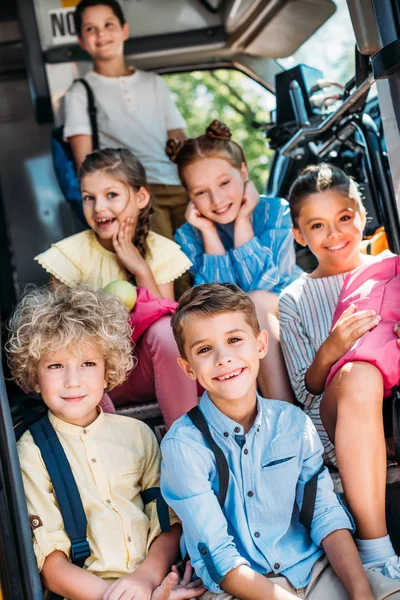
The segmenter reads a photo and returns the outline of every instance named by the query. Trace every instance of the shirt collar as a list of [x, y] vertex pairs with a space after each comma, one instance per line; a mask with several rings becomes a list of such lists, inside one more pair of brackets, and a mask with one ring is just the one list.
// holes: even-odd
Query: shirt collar
[[[218, 432], [218, 433], [226, 438], [232, 436], [241, 435], [245, 434], [243, 426], [231, 419], [219, 410], [208, 396], [207, 392], [204, 392], [200, 400], [199, 406], [210, 426]], [[262, 404], [260, 401], [260, 397], [257, 393], [257, 414], [253, 426], [247, 434], [253, 431], [258, 431], [262, 420]]]
[[60, 433], [80, 437], [83, 435], [88, 436], [92, 435], [99, 431], [102, 426], [104, 422], [104, 415], [103, 411], [99, 405], [98, 408], [99, 413], [97, 418], [91, 424], [86, 427], [83, 427], [69, 423], [57, 417], [50, 411], [48, 413], [49, 420], [55, 430]]

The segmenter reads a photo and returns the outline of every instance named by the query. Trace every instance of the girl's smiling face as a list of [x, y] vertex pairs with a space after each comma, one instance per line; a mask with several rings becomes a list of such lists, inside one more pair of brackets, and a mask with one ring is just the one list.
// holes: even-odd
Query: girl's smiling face
[[233, 222], [237, 216], [243, 200], [244, 186], [247, 176], [247, 169], [243, 163], [240, 169], [236, 168], [227, 159], [216, 157], [207, 157], [196, 161], [184, 167], [184, 179], [191, 199], [198, 211], [206, 218], [217, 223], [224, 224]]
[[356, 201], [341, 194], [335, 188], [330, 189], [312, 194], [302, 201], [298, 219], [298, 227], [293, 227], [293, 233], [297, 242], [304, 246], [308, 245], [311, 251], [317, 258], [319, 263], [318, 276], [327, 276], [350, 271], [361, 264], [360, 246], [366, 221], [366, 211], [361, 212]]
[[112, 250], [112, 237], [118, 233], [120, 225], [130, 216], [136, 222], [141, 209], [147, 205], [150, 199], [150, 194], [146, 188], [142, 187], [135, 189], [116, 178], [111, 176], [104, 171], [98, 171], [84, 176], [81, 182], [81, 189], [84, 215], [91, 229], [95, 232], [100, 243], [106, 248]]

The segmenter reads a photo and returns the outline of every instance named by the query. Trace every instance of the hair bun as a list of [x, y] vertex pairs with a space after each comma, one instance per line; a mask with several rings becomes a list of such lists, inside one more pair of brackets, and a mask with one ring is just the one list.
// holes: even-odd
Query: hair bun
[[170, 160], [175, 163], [177, 162], [177, 157], [179, 153], [185, 142], [184, 140], [178, 140], [174, 138], [169, 138], [166, 143], [165, 151]]
[[222, 122], [218, 120], [214, 120], [206, 129], [206, 136], [213, 138], [227, 141], [231, 139], [232, 135], [230, 130], [228, 126]]

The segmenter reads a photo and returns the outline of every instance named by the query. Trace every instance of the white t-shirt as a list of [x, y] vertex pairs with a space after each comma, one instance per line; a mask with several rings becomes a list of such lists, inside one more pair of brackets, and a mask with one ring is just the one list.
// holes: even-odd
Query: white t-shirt
[[[165, 152], [168, 130], [186, 128], [186, 123], [177, 108], [166, 84], [162, 78], [154, 73], [136, 70], [133, 74], [121, 77], [107, 77], [91, 71], [85, 77], [93, 91], [96, 105], [100, 148], [114, 148], [123, 147], [132, 150], [145, 167], [148, 182], [172, 185], [180, 185], [177, 168], [169, 159]], [[86, 134], [91, 135], [91, 129], [87, 106], [87, 94], [83, 84], [76, 83], [71, 86], [66, 95], [65, 102], [65, 116], [64, 135], [66, 139], [75, 135]]]

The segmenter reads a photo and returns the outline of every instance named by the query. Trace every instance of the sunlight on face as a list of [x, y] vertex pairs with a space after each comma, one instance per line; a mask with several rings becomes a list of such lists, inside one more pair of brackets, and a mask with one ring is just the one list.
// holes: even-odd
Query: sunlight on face
[[184, 168], [184, 179], [191, 199], [200, 213], [206, 218], [218, 223], [224, 224], [233, 222], [237, 216], [243, 200], [244, 184], [247, 178], [247, 171], [245, 165], [238, 169], [231, 165], [229, 161], [223, 158], [211, 157], [197, 160]]
[[216, 402], [222, 402], [242, 399], [255, 394], [256, 382], [260, 359], [264, 357], [267, 351], [267, 333], [263, 331], [256, 335], [253, 329], [247, 322], [244, 314], [240, 312], [227, 312], [208, 317], [197, 315], [187, 319], [184, 328], [184, 343], [186, 359], [179, 359], [179, 363], [188, 376], [196, 378], [209, 394], [211, 399]]
[[302, 202], [298, 219], [298, 228], [293, 229], [294, 236], [301, 245], [308, 245], [312, 253], [317, 257], [319, 264], [327, 270], [327, 274], [351, 270], [360, 263], [360, 245], [366, 220], [365, 212], [361, 213], [357, 202], [353, 199], [344, 196], [333, 189], [330, 189], [310, 195]]
[[97, 416], [97, 407], [102, 397], [107, 383], [105, 379], [105, 363], [100, 349], [89, 340], [81, 342], [78, 355], [67, 349], [59, 349], [52, 353], [42, 356], [38, 362], [37, 373], [37, 384], [34, 390], [41, 394], [44, 402], [55, 416], [69, 423], [84, 427], [91, 423]]

